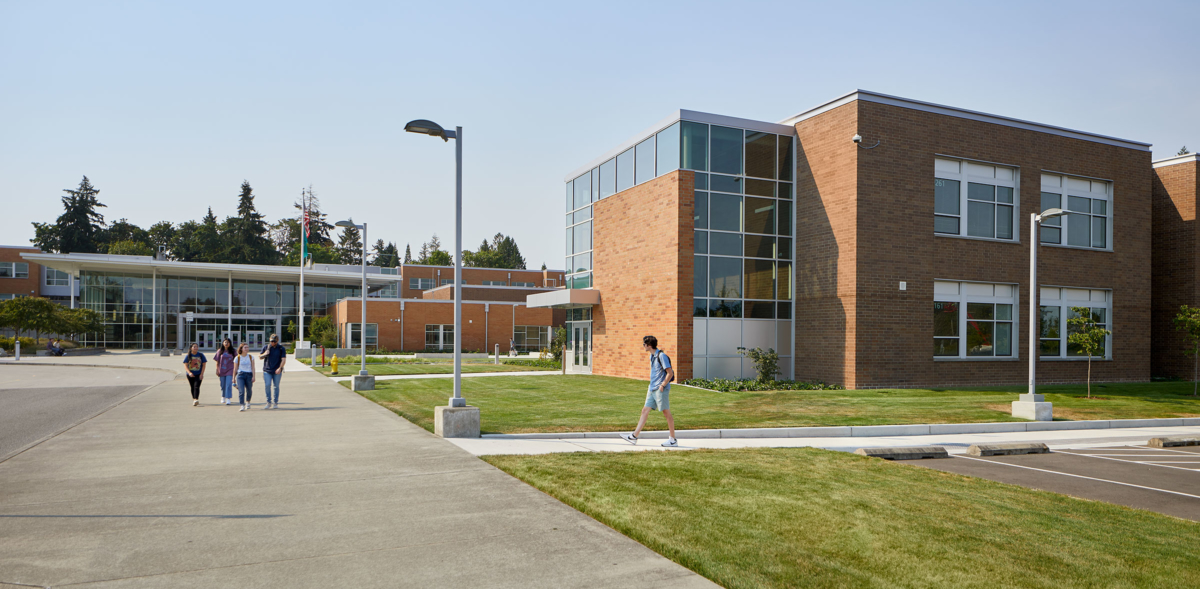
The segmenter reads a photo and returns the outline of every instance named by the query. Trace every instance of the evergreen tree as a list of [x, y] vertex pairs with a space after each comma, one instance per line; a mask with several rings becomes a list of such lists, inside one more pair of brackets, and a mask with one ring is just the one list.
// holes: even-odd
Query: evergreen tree
[[293, 250], [297, 252], [295, 257], [298, 262], [301, 247], [302, 229], [301, 220], [296, 218], [284, 218], [269, 226], [269, 238], [276, 250], [284, 258], [290, 257]]
[[519, 248], [514, 240], [511, 236], [507, 236], [497, 233], [493, 241], [493, 246], [502, 260], [504, 265], [499, 267], [513, 269], [526, 269], [526, 260], [521, 254]]
[[[363, 253], [361, 241], [361, 233], [357, 227], [351, 226], [349, 227], [343, 227], [337, 247], [338, 256], [341, 264], [354, 265], [360, 265], [362, 262], [361, 254]], [[353, 218], [348, 219], [353, 224]]]
[[57, 251], [61, 253], [99, 253], [98, 237], [104, 226], [103, 216], [96, 209], [105, 207], [97, 198], [99, 190], [92, 186], [88, 178], [84, 176], [76, 190], [63, 189], [68, 194], [62, 198], [64, 213], [56, 220]]
[[429, 242], [423, 243], [420, 252], [420, 256], [415, 263], [422, 265], [428, 265], [447, 266], [453, 264], [453, 259], [449, 253], [441, 249], [441, 241], [435, 233]]
[[406, 249], [404, 257], [404, 264], [412, 264], [413, 260], [411, 252], [411, 246], [408, 244], [406, 244]]
[[207, 213], [192, 236], [194, 250], [196, 257], [193, 261], [215, 263], [221, 263], [226, 253], [223, 248], [221, 230], [210, 206]]
[[400, 265], [400, 258], [398, 250], [394, 242], [389, 242], [385, 250], [384, 267], [395, 267]]
[[178, 226], [174, 231], [168, 249], [173, 259], [179, 261], [191, 262], [206, 261], [201, 259], [202, 255], [202, 248], [197, 241], [197, 234], [200, 233], [201, 224], [195, 221], [186, 221]]
[[385, 243], [382, 239], [378, 239], [372, 247], [373, 258], [370, 262], [370, 265], [380, 267], [387, 267], [385, 258], [386, 252], [386, 247]]
[[256, 210], [252, 188], [247, 180], [241, 186], [236, 217], [228, 217], [223, 224], [220, 233], [220, 240], [224, 246], [220, 262], [239, 264], [274, 264], [279, 257], [268, 237], [267, 224], [263, 215]]
[[1187, 155], [1191, 153], [1189, 149], [1184, 144], [1177, 153], [1177, 156]]
[[493, 238], [492, 242], [483, 241], [478, 251], [474, 252], [467, 250], [462, 252], [464, 265], [475, 267], [514, 269], [526, 269], [526, 263], [513, 239], [498, 232]]

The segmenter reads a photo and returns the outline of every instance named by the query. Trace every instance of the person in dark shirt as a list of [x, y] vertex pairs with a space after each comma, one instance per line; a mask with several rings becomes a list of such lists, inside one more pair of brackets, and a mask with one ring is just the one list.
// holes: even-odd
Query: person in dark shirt
[[286, 361], [286, 351], [279, 343], [278, 334], [271, 334], [267, 347], [263, 348], [260, 358], [263, 362], [264, 378], [264, 385], [267, 396], [267, 401], [265, 409], [277, 409], [280, 381], [284, 365]]
[[193, 343], [190, 347], [188, 353], [183, 360], [187, 370], [187, 376], [191, 389], [191, 393], [193, 400], [193, 406], [199, 406], [198, 400], [200, 388], [207, 365], [207, 359], [204, 354], [199, 351], [198, 345]]

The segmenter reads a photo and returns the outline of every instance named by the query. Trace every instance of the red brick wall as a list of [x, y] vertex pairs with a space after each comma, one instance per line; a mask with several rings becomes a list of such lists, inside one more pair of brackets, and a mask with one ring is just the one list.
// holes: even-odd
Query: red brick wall
[[[512, 288], [483, 286], [475, 287], [469, 285], [463, 288], [464, 301], [494, 301], [525, 302], [528, 295], [544, 292], [549, 292], [545, 289], [516, 289]], [[424, 292], [420, 298], [430, 300], [453, 300], [454, 289], [450, 284], [446, 287]]]
[[855, 302], [857, 273], [858, 191], [857, 163], [860, 149], [848, 139], [857, 132], [858, 102], [853, 102], [797, 124], [796, 244], [795, 375], [797, 380], [816, 380], [834, 383], [853, 383], [856, 359]]
[[[835, 303], [814, 305], [808, 295], [800, 298], [797, 311], [798, 376], [836, 374], [840, 366], [850, 366], [841, 383], [854, 387], [1022, 384], [1027, 379], [1028, 231], [1029, 214], [1040, 209], [1040, 176], [1043, 170], [1113, 180], [1114, 252], [1040, 247], [1039, 283], [1113, 290], [1113, 360], [1092, 363], [1095, 381], [1146, 381], [1150, 375], [1150, 315], [1151, 209], [1150, 152], [875, 103], [858, 101], [796, 124], [801, 142], [801, 198], [816, 196], [821, 203], [800, 203], [798, 250], [802, 254], [797, 288], [801, 294], [818, 288], [824, 293], [837, 283], [847, 340], [854, 348], [843, 353], [846, 365], [827, 351], [814, 350], [826, 338], [832, 347], [840, 343], [835, 327], [843, 320]], [[1020, 168], [1019, 243], [1003, 243], [934, 236], [933, 183], [935, 153], [993, 162]], [[932, 351], [934, 279], [1019, 283], [1018, 361], [933, 361]], [[1086, 361], [1044, 361], [1039, 363], [1039, 382], [1079, 382], [1086, 376]], [[869, 144], [879, 140], [878, 148], [865, 151], [849, 141], [855, 131]], [[812, 237], [822, 249], [806, 254]], [[898, 291], [899, 281], [907, 281], [908, 291]], [[848, 202], [848, 192], [857, 192], [855, 203]]]
[[[468, 285], [480, 285], [485, 280], [510, 282], [515, 281], [532, 283], [540, 287], [544, 285], [546, 277], [557, 280], [556, 285], [563, 286], [563, 272], [552, 272], [544, 273], [540, 270], [514, 270], [469, 268], [463, 267], [463, 277]], [[433, 278], [435, 288], [441, 285], [440, 279], [453, 280], [454, 270], [453, 266], [441, 267], [407, 265], [403, 267], [401, 294], [401, 298], [422, 298], [422, 291], [409, 288], [408, 282], [410, 278]]]
[[693, 321], [692, 323], [694, 172], [677, 170], [593, 204], [593, 255], [595, 288], [601, 291], [601, 304], [593, 308], [594, 346], [593, 373], [642, 379], [648, 379], [646, 356], [641, 347], [642, 336], [653, 335], [658, 339], [660, 348], [674, 359], [678, 381], [692, 377]]
[[40, 292], [39, 284], [41, 269], [40, 265], [26, 260], [19, 255], [23, 253], [41, 253], [41, 249], [35, 248], [11, 247], [0, 247], [0, 262], [29, 263], [29, 271], [28, 278], [24, 279], [8, 278], [0, 278], [0, 293], [7, 294], [17, 294], [27, 296], [39, 296]]
[[1184, 333], [1176, 330], [1173, 321], [1181, 305], [1200, 306], [1200, 284], [1196, 264], [1200, 249], [1196, 224], [1197, 200], [1200, 189], [1196, 159], [1187, 162], [1153, 169], [1153, 298], [1151, 331], [1152, 337], [1152, 375], [1190, 379], [1193, 375], [1194, 359], [1185, 355], [1183, 351], [1189, 344]]
[[[367, 309], [367, 323], [377, 323], [379, 330], [379, 346], [390, 350], [421, 351], [425, 349], [425, 324], [454, 324], [453, 303], [409, 300], [404, 301], [403, 322], [399, 321], [402, 315], [400, 301], [384, 300], [370, 300]], [[463, 324], [462, 347], [464, 351], [494, 351], [494, 345], [499, 344], [503, 353], [507, 352], [514, 325], [554, 326], [562, 323], [562, 312], [539, 308], [530, 309], [522, 305], [490, 304], [486, 310], [484, 303], [464, 302], [462, 316]], [[344, 323], [358, 323], [361, 319], [361, 309], [359, 300], [343, 299], [334, 306], [332, 316], [339, 333], [344, 333]], [[403, 338], [400, 332], [403, 324]]]

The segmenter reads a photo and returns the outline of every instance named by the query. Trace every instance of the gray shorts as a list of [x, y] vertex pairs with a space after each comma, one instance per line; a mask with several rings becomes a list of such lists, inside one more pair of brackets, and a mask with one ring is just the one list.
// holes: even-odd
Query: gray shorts
[[652, 410], [665, 411], [669, 410], [669, 399], [670, 385], [668, 384], [661, 391], [656, 387], [652, 385], [648, 387], [648, 391], [645, 403], [645, 407], [651, 408]]

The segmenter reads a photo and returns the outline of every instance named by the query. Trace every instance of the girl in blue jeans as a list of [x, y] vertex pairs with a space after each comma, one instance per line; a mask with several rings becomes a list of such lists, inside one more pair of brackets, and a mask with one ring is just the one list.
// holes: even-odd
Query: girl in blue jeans
[[234, 377], [234, 361], [237, 354], [229, 338], [225, 338], [213, 359], [217, 365], [217, 374], [219, 379], [221, 391], [221, 400], [222, 404], [232, 404], [232, 389]]
[[243, 343], [238, 346], [238, 354], [235, 360], [235, 371], [239, 392], [239, 401], [243, 407], [238, 411], [244, 411], [248, 409], [251, 401], [252, 391], [252, 386], [255, 380], [254, 358], [249, 354], [248, 344]]

